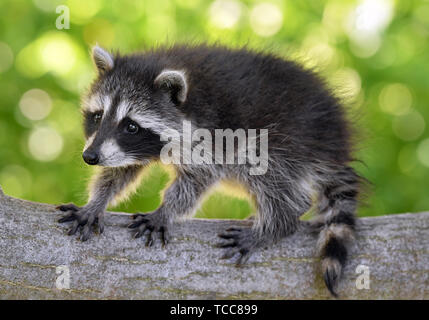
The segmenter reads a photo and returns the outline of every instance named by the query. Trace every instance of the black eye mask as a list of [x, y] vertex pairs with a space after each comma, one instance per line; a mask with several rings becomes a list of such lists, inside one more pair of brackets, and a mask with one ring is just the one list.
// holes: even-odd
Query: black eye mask
[[116, 140], [122, 151], [133, 156], [138, 158], [159, 157], [162, 148], [164, 144], [160, 139], [160, 136], [149, 129], [143, 128], [129, 118], [125, 118], [120, 123], [116, 131]]

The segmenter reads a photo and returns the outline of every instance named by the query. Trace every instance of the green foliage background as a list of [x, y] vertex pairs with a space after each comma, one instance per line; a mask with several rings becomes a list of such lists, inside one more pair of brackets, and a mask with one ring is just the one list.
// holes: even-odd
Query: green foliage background
[[[429, 210], [429, 134], [427, 129], [429, 92], [429, 1], [394, 1], [384, 0], [350, 1], [340, 0], [314, 1], [192, 0], [121, 1], [81, 0], [60, 1], [38, 0], [1, 0], [0, 7], [0, 184], [7, 194], [26, 199], [57, 204], [67, 202], [86, 203], [86, 185], [92, 171], [81, 161], [81, 152], [84, 142], [80, 124], [79, 97], [95, 75], [89, 56], [89, 48], [97, 42], [104, 47], [126, 53], [160, 44], [178, 42], [218, 42], [233, 47], [244, 45], [299, 60], [306, 66], [316, 68], [345, 100], [346, 104], [357, 117], [357, 122], [363, 133], [357, 156], [366, 165], [356, 164], [357, 169], [374, 184], [366, 205], [360, 209], [360, 216]], [[132, 212], [154, 210], [160, 203], [160, 192], [169, 181], [168, 173], [159, 166], [154, 166], [144, 180], [138, 194], [116, 209]], [[220, 190], [209, 198], [198, 212], [199, 217], [243, 218], [253, 210], [246, 200], [235, 198], [231, 192]], [[70, 10], [70, 29], [58, 30], [55, 23], [59, 15], [54, 9], [63, 4]]]

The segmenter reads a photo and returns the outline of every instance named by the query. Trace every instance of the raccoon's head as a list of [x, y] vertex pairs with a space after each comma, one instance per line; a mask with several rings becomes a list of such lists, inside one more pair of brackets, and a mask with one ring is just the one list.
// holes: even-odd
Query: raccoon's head
[[87, 164], [114, 167], [119, 167], [149, 162], [148, 160], [159, 158], [164, 142], [159, 137], [164, 130], [180, 128], [184, 116], [178, 107], [186, 101], [188, 87], [185, 72], [181, 70], [170, 70], [154, 57], [113, 55], [97, 46], [92, 49], [92, 56], [94, 63], [98, 70], [98, 76], [83, 102], [84, 129], [87, 140], [82, 157]]

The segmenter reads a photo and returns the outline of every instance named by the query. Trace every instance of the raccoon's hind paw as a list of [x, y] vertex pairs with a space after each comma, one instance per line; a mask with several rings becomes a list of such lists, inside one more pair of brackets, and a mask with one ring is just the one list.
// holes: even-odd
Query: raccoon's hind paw
[[153, 234], [157, 232], [163, 248], [168, 244], [169, 238], [167, 228], [167, 221], [159, 213], [153, 212], [155, 213], [141, 214], [137, 214], [133, 216], [134, 222], [128, 225], [128, 228], [133, 229], [133, 231], [137, 231], [133, 234], [134, 238], [139, 238], [145, 235], [146, 239], [145, 245], [148, 247], [152, 246], [154, 242]]
[[61, 211], [69, 213], [57, 221], [60, 223], [73, 222], [71, 227], [68, 232], [68, 235], [74, 235], [80, 228], [80, 240], [84, 241], [88, 240], [93, 226], [97, 230], [99, 234], [103, 233], [104, 229], [103, 217], [103, 213], [99, 213], [89, 210], [85, 207], [79, 207], [73, 204], [67, 204], [55, 207]]
[[260, 245], [252, 229], [248, 227], [232, 227], [228, 229], [223, 233], [217, 235], [222, 239], [227, 240], [217, 244], [216, 247], [225, 249], [224, 253], [220, 259], [230, 259], [237, 255], [239, 255], [235, 262], [236, 267], [240, 267], [247, 262], [254, 250]]

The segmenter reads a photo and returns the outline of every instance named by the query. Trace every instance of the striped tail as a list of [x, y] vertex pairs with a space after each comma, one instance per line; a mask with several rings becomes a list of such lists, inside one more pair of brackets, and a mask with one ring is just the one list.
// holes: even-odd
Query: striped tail
[[319, 216], [312, 222], [313, 226], [317, 226], [319, 231], [317, 248], [322, 261], [322, 270], [326, 286], [333, 296], [337, 297], [336, 288], [347, 260], [348, 248], [349, 244], [354, 240], [355, 218], [355, 213], [357, 205], [357, 199], [361, 178], [350, 168], [347, 169], [337, 174], [335, 183], [325, 188], [320, 198], [318, 209]]

